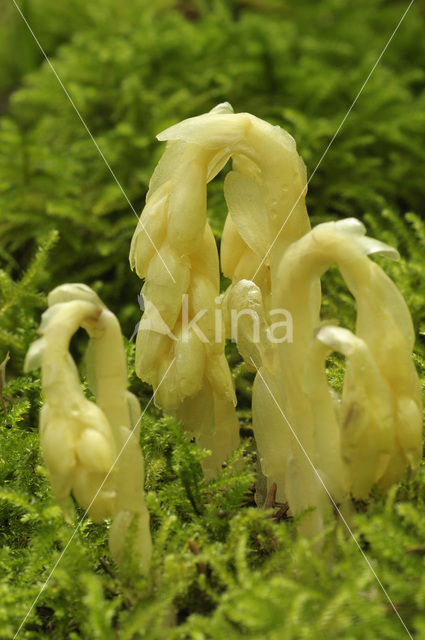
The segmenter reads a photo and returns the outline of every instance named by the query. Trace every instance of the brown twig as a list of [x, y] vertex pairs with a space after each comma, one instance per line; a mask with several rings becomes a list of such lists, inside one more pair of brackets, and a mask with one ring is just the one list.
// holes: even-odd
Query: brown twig
[[425, 555], [425, 545], [418, 545], [416, 546], [410, 547], [406, 549], [406, 553], [412, 554]]
[[[197, 556], [200, 554], [200, 550], [197, 544], [194, 540], [190, 539], [187, 539], [187, 544], [189, 548], [193, 555]], [[196, 563], [196, 566], [199, 574], [207, 575], [207, 566], [205, 563], [199, 562], [200, 563]]]
[[289, 506], [287, 502], [283, 503], [281, 503], [277, 511], [272, 515], [272, 520], [273, 518], [276, 522], [280, 522], [283, 518], [284, 519], [289, 509]]
[[99, 560], [99, 562], [107, 574], [109, 574], [114, 580], [116, 577], [109, 565], [104, 558], [100, 557]]
[[277, 511], [267, 516], [267, 518], [279, 522], [284, 519], [289, 509], [289, 506], [287, 502], [284, 503], [276, 502], [277, 487], [276, 483], [272, 483], [268, 493], [266, 499], [264, 506], [265, 509], [277, 508]]
[[273, 482], [268, 492], [264, 506], [265, 509], [269, 509], [274, 507], [276, 498], [277, 486], [275, 482]]

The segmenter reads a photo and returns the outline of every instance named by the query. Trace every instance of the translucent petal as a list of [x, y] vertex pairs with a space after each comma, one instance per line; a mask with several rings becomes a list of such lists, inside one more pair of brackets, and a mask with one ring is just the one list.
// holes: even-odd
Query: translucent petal
[[227, 174], [224, 185], [224, 191], [226, 200], [233, 222], [239, 233], [248, 246], [258, 255], [261, 257], [267, 252], [270, 244], [270, 237], [268, 225], [268, 218], [261, 195], [258, 184], [251, 179], [239, 172], [233, 171]]

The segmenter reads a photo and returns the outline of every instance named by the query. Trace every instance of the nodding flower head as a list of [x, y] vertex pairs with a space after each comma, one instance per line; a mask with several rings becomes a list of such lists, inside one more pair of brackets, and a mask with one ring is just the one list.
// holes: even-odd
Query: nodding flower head
[[[147, 572], [151, 555], [151, 542], [148, 514], [144, 500], [144, 463], [138, 440], [140, 409], [137, 399], [127, 391], [127, 372], [125, 350], [118, 321], [90, 288], [80, 284], [68, 284], [54, 289], [48, 296], [49, 309], [43, 314], [40, 330], [41, 337], [31, 345], [26, 358], [26, 369], [41, 367], [42, 386], [45, 402], [40, 415], [40, 437], [44, 459], [49, 472], [54, 493], [59, 503], [67, 512], [67, 500], [71, 494], [92, 519], [99, 521], [111, 516], [115, 517], [110, 532], [110, 545], [113, 556], [120, 561], [126, 536], [134, 518], [136, 519], [136, 533], [132, 550], [140, 555], [140, 567]], [[90, 401], [83, 392], [77, 367], [69, 352], [69, 342], [80, 326], [86, 329], [90, 338], [87, 353], [87, 372], [88, 382], [97, 402]]]

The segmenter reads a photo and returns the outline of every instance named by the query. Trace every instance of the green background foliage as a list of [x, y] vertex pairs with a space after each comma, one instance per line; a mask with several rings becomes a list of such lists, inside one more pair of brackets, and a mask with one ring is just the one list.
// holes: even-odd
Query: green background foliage
[[[239, 639], [400, 638], [407, 635], [353, 541], [337, 518], [324, 533], [322, 551], [296, 534], [293, 520], [277, 521], [252, 501], [256, 457], [250, 434], [250, 376], [233, 351], [231, 357], [245, 437], [239, 456], [245, 460], [241, 470], [234, 471], [230, 462], [214, 483], [203, 482], [199, 462], [202, 453], [182, 436], [176, 422], [152, 408], [143, 420], [142, 445], [146, 461], [146, 484], [155, 547], [152, 574], [147, 578], [137, 575], [129, 556], [120, 570], [113, 565], [106, 546], [108, 523], [97, 525], [85, 519], [21, 631], [19, 638], [204, 640]], [[69, 1], [60, 5], [52, 0], [21, 0], [20, 6], [137, 213], [142, 209], [150, 175], [163, 150], [154, 136], [173, 122], [207, 111], [226, 99], [239, 111], [247, 111], [285, 128], [295, 137], [310, 176], [408, 4], [381, 0], [245, 0], [191, 0]], [[39, 447], [37, 424], [41, 400], [38, 373], [22, 375], [25, 350], [34, 339], [47, 291], [65, 281], [81, 281], [93, 286], [118, 317], [128, 338], [140, 314], [136, 297], [141, 284], [128, 267], [128, 247], [136, 222], [133, 212], [11, 1], [0, 0], [0, 358], [10, 352], [0, 412], [0, 639], [11, 638], [69, 540], [82, 513], [77, 507], [73, 524], [66, 523], [53, 498]], [[370, 234], [397, 247], [402, 256], [400, 263], [380, 262], [405, 295], [419, 336], [414, 356], [423, 382], [425, 374], [425, 352], [420, 331], [425, 331], [424, 277], [425, 53], [425, 6], [416, 1], [312, 179], [307, 202], [313, 223], [348, 216], [362, 218]], [[350, 518], [355, 534], [414, 637], [425, 637], [424, 468], [416, 478], [407, 478], [386, 497], [375, 493], [368, 504], [357, 504]], [[338, 274], [331, 270], [325, 279], [323, 314], [351, 327], [355, 307]], [[220, 176], [209, 188], [208, 214], [218, 242], [226, 213]], [[131, 389], [147, 404], [149, 389], [137, 380], [132, 369], [134, 347], [128, 344]], [[341, 387], [344, 366], [336, 357], [329, 362], [329, 376], [336, 389]]]

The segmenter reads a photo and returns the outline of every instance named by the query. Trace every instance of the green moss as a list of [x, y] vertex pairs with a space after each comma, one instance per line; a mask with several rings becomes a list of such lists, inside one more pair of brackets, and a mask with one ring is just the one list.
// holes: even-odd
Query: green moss
[[[146, 461], [146, 484], [154, 542], [153, 569], [148, 579], [135, 574], [130, 556], [119, 570], [111, 561], [107, 546], [107, 525], [83, 521], [67, 548], [82, 512], [76, 508], [73, 522], [66, 523], [54, 500], [40, 452], [37, 425], [41, 399], [38, 375], [22, 375], [23, 355], [35, 335], [46, 293], [58, 283], [80, 280], [94, 287], [120, 319], [129, 337], [138, 318], [138, 280], [128, 270], [127, 254], [136, 218], [41, 55], [28, 38], [18, 16], [7, 7], [1, 40], [0, 123], [0, 360], [10, 351], [0, 415], [0, 639], [12, 638], [57, 561], [61, 561], [20, 632], [20, 638], [153, 640], [292, 639], [390, 639], [404, 637], [403, 627], [342, 523], [336, 519], [324, 533], [322, 551], [296, 534], [292, 520], [277, 521], [254, 505], [255, 461], [249, 427], [251, 377], [229, 345], [245, 437], [236, 465], [229, 464], [215, 481], [206, 485], [199, 470], [202, 453], [182, 436], [178, 425], [151, 406], [143, 421], [141, 441]], [[248, 111], [288, 129], [293, 135], [311, 174], [407, 5], [402, 2], [330, 0], [246, 2], [157, 2], [104, 0], [95, 4], [75, 0], [60, 8], [50, 0], [28, 1], [22, 7], [137, 212], [142, 208], [150, 175], [162, 149], [153, 137], [169, 124], [210, 109], [215, 103], [228, 99], [238, 111]], [[419, 3], [415, 3], [311, 182], [307, 203], [314, 222], [345, 216], [362, 217], [370, 234], [398, 247], [403, 259], [397, 264], [381, 258], [381, 264], [398, 285], [410, 306], [417, 332], [425, 331], [423, 292], [425, 226], [423, 222], [425, 99], [424, 82], [425, 26]], [[416, 477], [407, 478], [386, 497], [376, 493], [367, 504], [357, 505], [349, 520], [355, 534], [413, 636], [425, 636], [424, 522], [425, 468]], [[326, 278], [323, 314], [351, 327], [356, 309], [340, 277], [332, 269]], [[211, 186], [208, 213], [218, 241], [226, 212], [220, 179]], [[128, 344], [130, 386], [146, 406], [150, 390], [133, 375], [134, 345]], [[342, 385], [343, 361], [334, 357], [329, 361], [329, 377], [336, 389]], [[414, 358], [424, 384], [425, 358], [423, 337], [419, 335]], [[17, 32], [23, 56], [9, 55]]]

